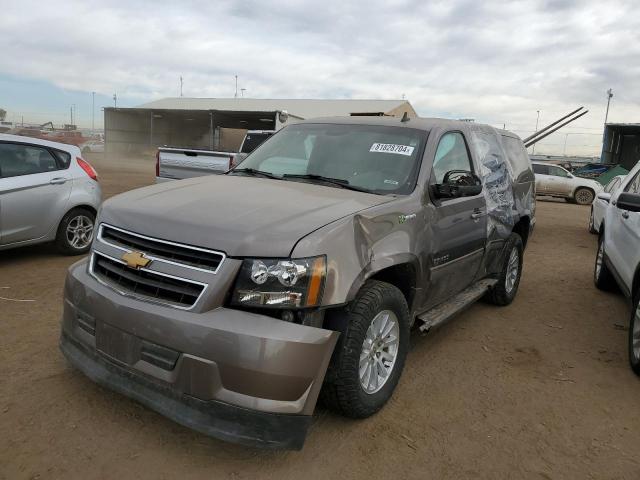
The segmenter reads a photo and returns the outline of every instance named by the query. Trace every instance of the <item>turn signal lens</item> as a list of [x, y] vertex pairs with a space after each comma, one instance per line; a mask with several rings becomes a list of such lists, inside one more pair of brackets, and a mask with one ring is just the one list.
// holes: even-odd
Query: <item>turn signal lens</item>
[[326, 274], [326, 267], [325, 256], [316, 258], [312, 265], [311, 274], [306, 302], [306, 306], [314, 306], [318, 304], [320, 300], [323, 281]]

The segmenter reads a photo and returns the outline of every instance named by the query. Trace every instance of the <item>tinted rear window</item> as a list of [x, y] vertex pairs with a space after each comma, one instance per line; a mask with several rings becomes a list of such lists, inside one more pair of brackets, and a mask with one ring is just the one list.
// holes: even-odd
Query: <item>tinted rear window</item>
[[539, 174], [549, 175], [549, 167], [546, 165], [534, 164], [532, 165], [534, 173]]

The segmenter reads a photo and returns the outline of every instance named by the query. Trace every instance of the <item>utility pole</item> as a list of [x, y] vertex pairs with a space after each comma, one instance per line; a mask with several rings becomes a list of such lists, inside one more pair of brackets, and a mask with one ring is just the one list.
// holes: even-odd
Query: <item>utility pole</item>
[[73, 106], [70, 106], [70, 125], [73, 125]]
[[607, 104], [605, 118], [605, 122], [604, 120], [605, 126], [607, 123], [609, 110], [611, 98], [613, 97], [613, 93], [611, 88], [610, 87], [607, 91]]
[[[538, 129], [540, 113], [540, 110], [537, 110], [537, 115], [535, 131], [534, 133], [537, 133]], [[532, 149], [532, 155], [535, 154], [535, 142]]]
[[95, 127], [95, 118], [94, 114], [95, 104], [95, 91], [93, 91], [92, 94], [92, 133], [94, 133]]
[[237, 98], [238, 88], [237, 82], [238, 78], [237, 74], [236, 76], [235, 74], [235, 91], [234, 98]]
[[117, 108], [117, 95], [115, 92], [113, 95], [114, 104], [114, 108]]
[[184, 77], [180, 76], [180, 97], [184, 96], [183, 95], [183, 78]]

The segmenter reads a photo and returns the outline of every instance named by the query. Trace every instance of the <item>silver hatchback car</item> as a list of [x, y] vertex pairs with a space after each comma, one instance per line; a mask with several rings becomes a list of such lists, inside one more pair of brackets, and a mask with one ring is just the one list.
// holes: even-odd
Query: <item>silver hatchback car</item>
[[0, 133], [0, 250], [43, 242], [55, 242], [61, 253], [72, 255], [83, 254], [89, 250], [93, 237], [95, 219], [102, 195], [96, 172], [90, 164], [83, 159], [79, 148], [75, 146], [33, 138]]

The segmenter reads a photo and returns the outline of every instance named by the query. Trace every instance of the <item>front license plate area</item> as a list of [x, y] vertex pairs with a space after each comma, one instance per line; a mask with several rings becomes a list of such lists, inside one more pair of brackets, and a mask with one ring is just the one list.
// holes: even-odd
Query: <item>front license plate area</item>
[[98, 322], [96, 330], [96, 347], [99, 352], [117, 361], [128, 365], [132, 365], [138, 361], [140, 356], [140, 352], [141, 340], [137, 337], [117, 328], [103, 322]]

